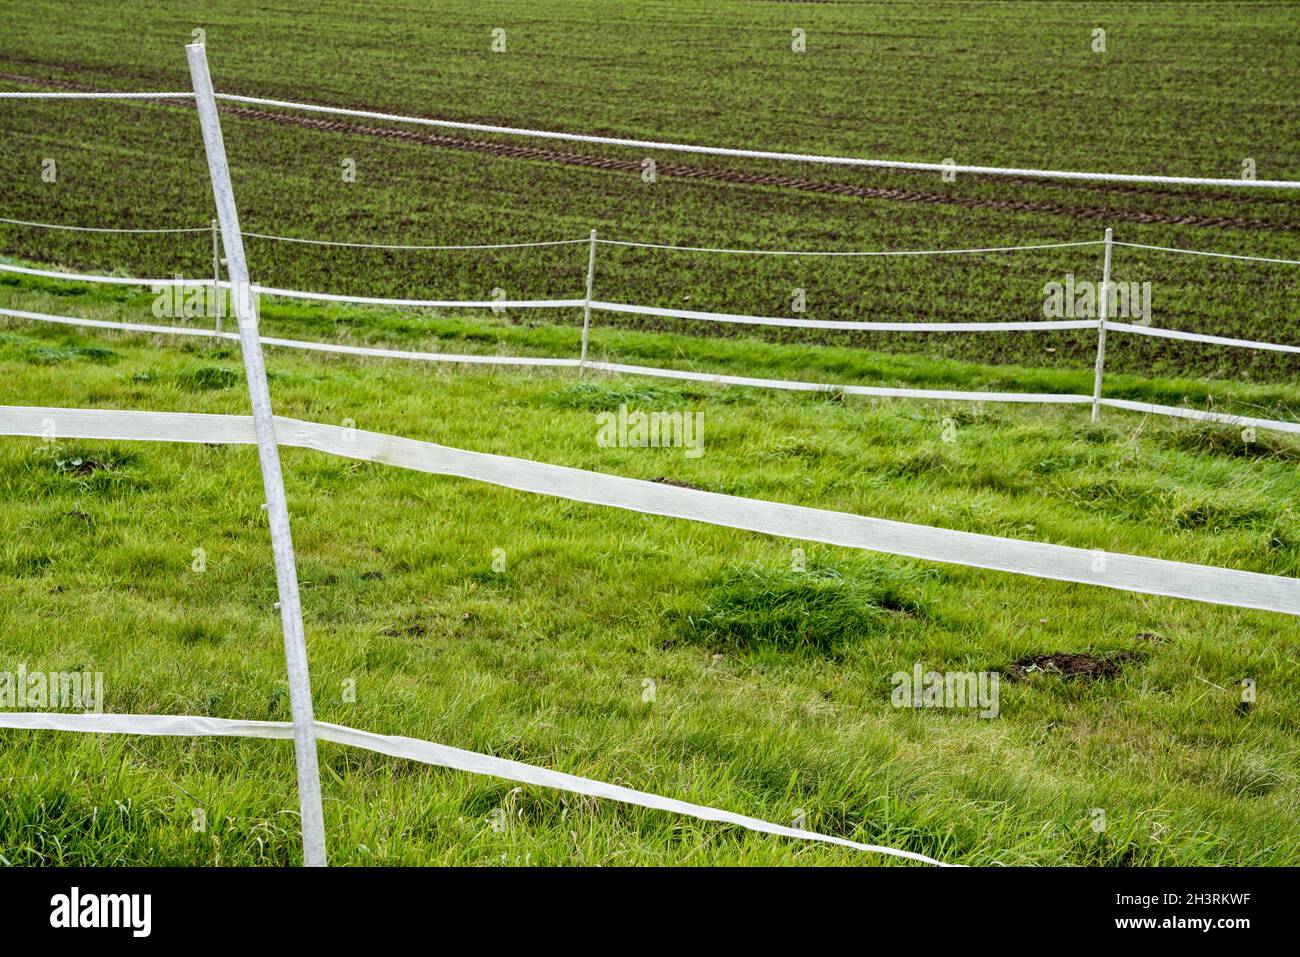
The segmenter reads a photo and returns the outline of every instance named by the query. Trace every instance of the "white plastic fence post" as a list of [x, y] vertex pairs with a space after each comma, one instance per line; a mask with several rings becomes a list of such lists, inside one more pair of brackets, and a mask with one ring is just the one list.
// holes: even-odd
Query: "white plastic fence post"
[[579, 377], [583, 375], [588, 349], [591, 304], [593, 293], [597, 231], [593, 228], [590, 235], [590, 245], [586, 289], [579, 369]]
[[1103, 275], [1098, 298], [1098, 311], [1099, 315], [1097, 355], [1096, 355], [1091, 422], [1098, 422], [1100, 417], [1100, 407], [1105, 353], [1107, 320], [1109, 313], [1109, 292], [1112, 246], [1112, 228], [1107, 228], [1105, 232], [1104, 249]]
[[212, 236], [213, 268], [213, 306], [215, 314], [215, 330], [219, 335], [222, 330], [222, 315], [225, 306], [220, 293], [220, 243], [219, 220], [214, 218], [211, 222]]
[[221, 231], [250, 396], [274, 555], [293, 723], [304, 858], [306, 866], [326, 866], [326, 855], [316, 739], [307, 658], [290, 524], [262, 350], [260, 344], [255, 300], [252, 293], [217, 108], [203, 44], [191, 44], [186, 48]]

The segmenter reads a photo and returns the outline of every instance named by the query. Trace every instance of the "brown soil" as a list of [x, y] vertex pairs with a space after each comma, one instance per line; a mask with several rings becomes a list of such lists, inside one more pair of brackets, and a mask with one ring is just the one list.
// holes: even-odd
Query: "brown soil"
[[97, 471], [111, 469], [108, 464], [92, 459], [84, 459], [76, 463], [70, 462], [66, 463], [64, 470], [67, 474], [83, 477], [91, 475]]
[[690, 489], [695, 490], [702, 490], [700, 487], [684, 481], [668, 477], [662, 477], [651, 480], [657, 484], [661, 484], [673, 487]]
[[1057, 674], [1067, 678], [1084, 678], [1092, 680], [1117, 677], [1124, 666], [1136, 658], [1135, 653], [1122, 651], [1105, 656], [1100, 656], [1084, 653], [1055, 653], [1029, 656], [1013, 662], [1007, 669], [1010, 678], [1020, 680], [1038, 673]]

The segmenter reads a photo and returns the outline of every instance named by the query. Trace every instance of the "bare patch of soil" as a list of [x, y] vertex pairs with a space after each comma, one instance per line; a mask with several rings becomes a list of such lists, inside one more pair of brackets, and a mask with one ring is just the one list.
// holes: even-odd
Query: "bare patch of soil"
[[1081, 653], [1054, 653], [1029, 656], [1011, 663], [1006, 670], [1012, 679], [1023, 680], [1035, 674], [1055, 674], [1068, 678], [1083, 678], [1091, 680], [1118, 677], [1124, 666], [1138, 658], [1133, 652], [1122, 651], [1103, 656]]
[[669, 477], [661, 477], [652, 480], [653, 483], [666, 485], [672, 487], [683, 488], [703, 491], [700, 487], [687, 482]]

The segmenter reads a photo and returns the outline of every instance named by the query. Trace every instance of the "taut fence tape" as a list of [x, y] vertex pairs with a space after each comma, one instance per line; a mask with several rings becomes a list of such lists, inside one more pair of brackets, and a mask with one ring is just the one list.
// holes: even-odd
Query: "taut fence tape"
[[[1018, 393], [963, 391], [829, 384], [707, 373], [593, 361], [587, 361], [586, 368], [614, 373], [704, 382], [712, 384], [746, 386], [797, 391], [840, 392], [845, 394], [885, 398], [907, 398], [936, 400], [1044, 404], [1091, 404], [1092, 396], [1069, 393]], [[1244, 427], [1250, 426], [1300, 435], [1300, 422], [1254, 417], [1221, 412], [1102, 397], [1100, 405], [1133, 411]]]
[[[1088, 395], [1065, 393], [1016, 393], [925, 389], [808, 382], [658, 368], [588, 360], [585, 368], [613, 373], [792, 391], [836, 392], [881, 398], [1043, 404], [1087, 404], [1092, 400]], [[571, 368], [583, 365], [582, 360], [571, 358], [447, 353], [391, 349], [260, 336], [263, 345], [371, 358], [463, 364]], [[201, 337], [238, 341], [238, 334], [194, 326], [168, 326], [66, 317], [0, 307], [0, 316], [46, 323], [144, 334]], [[1300, 423], [1188, 408], [1103, 398], [1100, 404], [1148, 413], [1300, 434]], [[1115, 326], [1122, 331], [1146, 331], [1146, 327]], [[1269, 344], [1251, 344], [1262, 348]]]
[[[1170, 597], [1300, 615], [1300, 579], [960, 531], [702, 491], [493, 454], [457, 449], [412, 439], [279, 417], [275, 418], [278, 443], [435, 474], [454, 476], [554, 497], [790, 538], [972, 567]], [[251, 418], [206, 414], [0, 406], [0, 434], [36, 437], [250, 444], [254, 441]], [[1118, 407], [1143, 411], [1143, 403], [1110, 402]]]
[[591, 309], [605, 312], [754, 325], [842, 330], [910, 332], [989, 332], [1096, 329], [1099, 322], [1095, 319], [1058, 320], [930, 322], [829, 320], [779, 317], [766, 317], [636, 305], [593, 300], [590, 304]]
[[1091, 397], [1077, 394], [1061, 393], [1020, 393], [919, 389], [896, 387], [845, 385], [708, 373], [594, 361], [587, 361], [587, 368], [614, 373], [697, 381], [723, 385], [749, 386], [799, 391], [831, 392], [885, 398], [913, 398], [960, 401], [995, 402], [1014, 402], [1038, 404], [1083, 404], [1091, 402]]
[[[261, 336], [260, 340], [263, 345], [369, 357], [465, 364], [554, 367], [576, 367], [580, 360], [571, 358], [443, 353], [379, 348]], [[210, 338], [239, 342], [239, 333], [219, 332], [207, 327], [157, 325], [66, 317], [0, 307], [0, 316], [53, 324], [157, 335], [175, 335]]]
[[[842, 166], [1066, 180], [1177, 185], [1209, 185], [1242, 188], [1300, 189], [1300, 182], [1286, 181], [1097, 172], [1005, 167], [879, 159], [711, 146], [504, 126], [339, 107], [228, 93], [214, 93], [217, 100], [249, 105], [450, 129], [569, 142], [681, 153]], [[128, 100], [195, 99], [193, 91], [134, 92], [25, 92], [0, 92], [1, 100]]]
[[[9, 263], [0, 263], [0, 272], [5, 272], [42, 277], [71, 282], [85, 282], [97, 284], [124, 285], [145, 287], [158, 286], [211, 285], [211, 280], [206, 281], [196, 278], [185, 279], [180, 277], [162, 278], [146, 278], [111, 276], [100, 274], [72, 273], [21, 266]], [[222, 287], [228, 287], [228, 283], [222, 283]]]
[[1232, 347], [1294, 353], [1300, 353], [1300, 346], [1265, 342], [1182, 331], [1149, 326], [1108, 321], [1107, 326], [1108, 331], [1117, 331], [1134, 334]]
[[1243, 188], [1300, 188], [1300, 181], [1281, 181], [1073, 171], [892, 160], [710, 146], [543, 130], [421, 117], [217, 92], [216, 98], [223, 101], [291, 110], [451, 129], [570, 142], [684, 153], [841, 166], [896, 169], [944, 173], [948, 172], [1050, 179], [1178, 185], [1210, 185]]
[[323, 293], [261, 286], [254, 283], [250, 288], [258, 294], [283, 298], [370, 305], [418, 308], [474, 308], [493, 309], [516, 308], [563, 308], [582, 307], [586, 301], [582, 299], [507, 300], [429, 300], [373, 297], [356, 295]]

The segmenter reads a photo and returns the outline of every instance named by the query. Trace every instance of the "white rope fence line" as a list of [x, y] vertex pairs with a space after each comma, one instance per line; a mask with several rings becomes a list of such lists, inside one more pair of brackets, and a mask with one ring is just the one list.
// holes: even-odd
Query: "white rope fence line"
[[[317, 739], [424, 764], [604, 799], [707, 821], [734, 825], [758, 833], [831, 845], [944, 867], [954, 866], [922, 854], [776, 824], [752, 817], [494, 756], [409, 737], [379, 734], [316, 720], [314, 724]], [[110, 734], [192, 737], [232, 737], [274, 740], [293, 739], [293, 725], [288, 722], [230, 719], [196, 716], [146, 715], [99, 713], [21, 712], [0, 714], [0, 728]]]
[[[938, 562], [1155, 595], [1300, 615], [1300, 579], [988, 535], [715, 493], [494, 454], [464, 450], [418, 440], [277, 416], [274, 420], [277, 444], [444, 476], [453, 476], [532, 493], [657, 516], [677, 518], [764, 534]], [[249, 416], [41, 407], [0, 406], [0, 434], [39, 438], [243, 444], [255, 443], [252, 420]], [[1144, 403], [1129, 403], [1141, 412]]]
[[0, 217], [0, 223], [11, 225], [66, 231], [96, 233], [125, 234], [168, 234], [209, 232], [211, 227], [138, 228], [94, 227], [47, 223]]
[[[595, 243], [605, 245], [686, 252], [774, 256], [841, 257], [882, 257], [975, 254], [1078, 247], [1103, 244], [1101, 240], [993, 247], [919, 250], [846, 251], [828, 250], [767, 250], [680, 246], [598, 238]], [[330, 247], [403, 251], [452, 251], [533, 248], [590, 244], [590, 238], [541, 241], [477, 244], [409, 244], [326, 240], [242, 231], [244, 237], [270, 241]], [[5, 218], [0, 217], [0, 223], [58, 230], [107, 233], [208, 233], [211, 227], [145, 229], [98, 227], [84, 227]]]
[[[888, 397], [1043, 403], [1086, 403], [1091, 398], [1082, 395], [970, 392], [825, 384], [706, 374], [593, 361], [587, 361], [585, 367], [607, 372], [676, 378], [685, 378], [722, 384], [754, 385], [802, 391], [822, 391]], [[260, 336], [261, 342], [266, 345], [370, 357], [467, 364], [489, 364], [570, 368], [580, 366], [580, 360], [571, 358], [480, 355], [386, 349]], [[75, 318], [0, 307], [0, 315], [39, 322], [146, 334], [192, 336], [238, 341], [238, 334], [197, 327], [159, 325]]]
[[[583, 306], [587, 302], [583, 299], [522, 300], [431, 300], [373, 297], [323, 293], [268, 287], [252, 284], [251, 291], [260, 294], [283, 298], [411, 308], [571, 308]], [[202, 286], [229, 289], [231, 284], [227, 281], [216, 282], [206, 279], [177, 277], [163, 278], [120, 277], [95, 274], [71, 273], [0, 263], [0, 271], [66, 281], [146, 287], [153, 286]]]
[[1188, 249], [1184, 248], [1126, 242], [1114, 240], [1112, 245], [1179, 254], [1276, 264], [1295, 265], [1300, 265], [1300, 260], [1273, 258]]
[[242, 236], [278, 242], [348, 248], [411, 251], [444, 251], [489, 250], [552, 247], [574, 245], [587, 245], [590, 240], [586, 238], [579, 239], [483, 244], [439, 245], [393, 244], [366, 242], [351, 242], [313, 239], [265, 234], [243, 231]]
[[[1096, 240], [1004, 246], [900, 250], [812, 250], [756, 249], [688, 246], [597, 238], [595, 244], [679, 252], [787, 257], [901, 257], [1000, 253], [1103, 245], [1105, 240]], [[270, 241], [333, 247], [403, 251], [449, 251], [533, 248], [589, 244], [590, 238], [521, 242], [474, 244], [411, 244], [326, 240], [242, 231], [243, 236]], [[0, 217], [0, 223], [27, 227], [80, 232], [122, 234], [150, 234], [209, 233], [212, 227], [133, 228], [95, 227], [48, 223]], [[1277, 264], [1300, 265], [1300, 260], [1244, 255], [1128, 242], [1113, 240], [1112, 245], [1190, 255]]]
[[0, 99], [13, 100], [136, 100], [159, 99], [194, 99], [195, 95], [192, 91], [142, 92], [45, 92], [0, 92]]
[[[1093, 397], [1072, 393], [1029, 393], [944, 390], [820, 383], [698, 372], [569, 358], [446, 353], [391, 349], [260, 336], [263, 345], [374, 358], [464, 364], [566, 368], [583, 367], [603, 372], [792, 391], [839, 393], [880, 398], [1043, 404], [1088, 404]], [[175, 335], [239, 341], [239, 334], [199, 327], [157, 325], [68, 317], [0, 307], [0, 316], [53, 324], [155, 335]], [[1149, 413], [1300, 434], [1300, 423], [1180, 407], [1102, 398], [1100, 405]], [[1121, 331], [1148, 331], [1143, 327], [1115, 326]]]
[[786, 250], [683, 246], [597, 238], [596, 243], [605, 245], [662, 250], [678, 252], [792, 257], [895, 257], [994, 253], [1066, 248], [1102, 245], [1104, 241], [1098, 240], [1010, 246], [915, 250], [851, 251], [827, 250]]
[[551, 131], [431, 118], [328, 106], [267, 98], [218, 93], [215, 98], [228, 102], [382, 121], [549, 140], [694, 154], [843, 166], [896, 169], [1069, 180], [1182, 185], [1208, 185], [1234, 187], [1300, 189], [1300, 181], [1282, 181], [1069, 171], [888, 160], [710, 146]]

